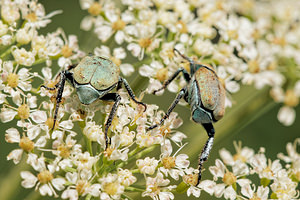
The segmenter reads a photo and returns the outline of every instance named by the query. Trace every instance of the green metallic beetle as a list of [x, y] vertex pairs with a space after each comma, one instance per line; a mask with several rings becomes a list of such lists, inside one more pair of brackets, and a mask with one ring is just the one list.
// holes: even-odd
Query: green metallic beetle
[[122, 82], [133, 101], [144, 106], [146, 111], [146, 106], [144, 103], [137, 101], [133, 92], [128, 83], [124, 78], [120, 77], [120, 69], [110, 60], [100, 56], [94, 56], [90, 55], [83, 58], [79, 64], [69, 66], [67, 70], [64, 70], [59, 73], [60, 81], [52, 88], [44, 85], [40, 86], [50, 90], [57, 90], [56, 101], [56, 105], [54, 117], [54, 121], [53, 128], [54, 128], [57, 118], [58, 109], [62, 99], [63, 90], [64, 90], [65, 81], [68, 80], [75, 89], [78, 95], [79, 99], [82, 104], [88, 105], [92, 103], [98, 99], [109, 101], [114, 101], [114, 104], [110, 112], [109, 116], [105, 125], [105, 133], [106, 149], [109, 143], [107, 135], [109, 128], [111, 124], [116, 111], [122, 97], [117, 93], [111, 93], [109, 92], [115, 88], [118, 90], [122, 87]]
[[206, 131], [209, 137], [200, 155], [198, 169], [199, 171], [197, 183], [196, 185], [198, 185], [201, 179], [201, 171], [203, 163], [207, 160], [213, 145], [215, 131], [212, 123], [217, 121], [221, 119], [225, 112], [225, 90], [219, 80], [217, 75], [213, 69], [205, 65], [197, 64], [190, 58], [182, 54], [176, 49], [174, 49], [180, 56], [188, 61], [190, 65], [190, 74], [184, 68], [180, 68], [163, 84], [162, 88], [158, 89], [153, 92], [154, 94], [159, 91], [164, 89], [182, 72], [185, 79], [188, 85], [181, 89], [179, 93], [159, 123], [149, 127], [148, 130], [154, 129], [158, 126], [162, 125], [163, 121], [168, 117], [179, 101], [182, 97], [190, 105], [191, 113], [191, 117], [194, 122], [202, 124]]

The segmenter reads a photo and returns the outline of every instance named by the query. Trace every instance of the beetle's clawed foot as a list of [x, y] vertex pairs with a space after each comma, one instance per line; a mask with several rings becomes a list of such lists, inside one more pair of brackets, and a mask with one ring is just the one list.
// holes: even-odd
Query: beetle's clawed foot
[[199, 184], [201, 180], [202, 174], [201, 176], [201, 172], [199, 172], [196, 184], [195, 186], [197, 187]]
[[107, 151], [107, 150], [111, 144], [111, 138], [110, 137], [106, 137], [105, 140], [105, 149], [103, 150]]
[[141, 102], [136, 102], [139, 104], [143, 106], [144, 106], [144, 111], [143, 111], [144, 113], [147, 109], [147, 105]]
[[55, 90], [56, 88], [55, 87], [51, 88], [52, 87], [48, 87], [45, 85], [41, 85], [40, 88], [44, 88], [48, 90]]
[[155, 89], [152, 93], [153, 95], [157, 95], [155, 94], [157, 93], [164, 89], [165, 88], [161, 88], [156, 90]]

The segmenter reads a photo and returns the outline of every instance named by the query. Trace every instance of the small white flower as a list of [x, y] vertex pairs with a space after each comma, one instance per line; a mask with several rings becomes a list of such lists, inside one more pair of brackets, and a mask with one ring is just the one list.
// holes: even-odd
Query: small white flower
[[63, 199], [76, 200], [81, 196], [85, 196], [89, 194], [93, 196], [94, 197], [98, 197], [100, 194], [100, 184], [96, 183], [97, 184], [92, 184], [93, 178], [92, 174], [93, 176], [92, 171], [91, 171], [87, 169], [80, 170], [77, 174], [77, 172], [70, 173], [72, 172], [67, 172], [65, 176], [67, 180], [67, 181], [72, 184], [63, 192], [61, 196]]
[[[214, 178], [215, 182], [218, 178], [222, 178], [223, 183], [217, 184], [214, 187], [214, 193], [216, 197], [220, 197], [224, 195], [225, 199], [230, 199], [232, 200], [236, 198], [237, 194], [235, 190], [233, 189], [233, 185], [237, 183], [238, 184], [242, 187], [246, 184], [250, 184], [251, 180], [242, 177], [249, 174], [249, 170], [248, 166], [244, 163], [240, 162], [236, 162], [234, 166], [232, 167], [234, 172], [230, 172], [226, 167], [221, 160], [217, 159], [215, 162], [216, 166], [210, 166], [209, 169], [212, 175], [214, 175]], [[211, 187], [210, 183], [207, 185], [202, 185], [206, 187]], [[210, 189], [203, 188], [202, 189], [210, 191], [208, 190]]]
[[281, 107], [278, 113], [277, 117], [278, 119], [283, 125], [288, 126], [292, 125], [295, 120], [296, 116], [296, 113], [294, 109], [288, 106], [284, 106], [282, 107]]
[[12, 48], [12, 54], [14, 57], [16, 62], [21, 65], [30, 66], [35, 62], [35, 54], [34, 52], [26, 51], [24, 48], [18, 49], [19, 48], [15, 46], [13, 47]]
[[242, 147], [242, 146], [241, 142], [234, 142], [234, 146], [236, 151], [236, 154], [232, 155], [231, 154], [228, 150], [224, 149], [224, 148], [219, 151], [220, 156], [225, 164], [228, 165], [233, 166], [235, 162], [239, 160], [240, 161], [245, 162], [243, 163], [248, 163], [250, 158], [253, 156], [254, 156], [254, 150], [249, 148], [250, 147]]
[[16, 3], [11, 1], [6, 0], [2, 2], [1, 9], [1, 15], [4, 20], [10, 24], [11, 24], [17, 21], [20, 17], [19, 9]]
[[159, 170], [167, 176], [170, 175], [173, 179], [178, 180], [179, 178], [179, 176], [183, 176], [185, 174], [184, 171], [188, 167], [190, 163], [188, 160], [188, 156], [185, 154], [175, 155], [179, 152], [178, 151], [172, 156], [171, 157], [172, 150], [172, 146], [170, 140], [166, 139], [164, 143], [161, 148], [162, 150], [162, 154], [161, 160], [163, 167], [160, 167]]
[[279, 160], [278, 159], [273, 161], [270, 161], [272, 160], [266, 158], [265, 154], [261, 153], [254, 155], [250, 160], [249, 162], [251, 166], [252, 166], [254, 171], [258, 174], [260, 178], [266, 178], [270, 180], [271, 180], [275, 179], [282, 168], [282, 167]]
[[174, 199], [174, 195], [169, 191], [173, 189], [177, 186], [171, 186], [165, 187], [171, 182], [167, 179], [164, 179], [162, 173], [157, 173], [157, 176], [153, 178], [149, 177], [147, 177], [146, 182], [146, 191], [142, 193], [142, 197], [149, 196], [153, 199], [161, 199], [165, 200], [170, 199]]
[[94, 157], [90, 156], [90, 153], [88, 152], [83, 152], [85, 153], [80, 153], [74, 156], [74, 158], [72, 158], [74, 163], [77, 167], [79, 169], [91, 169], [96, 162], [97, 162], [98, 158], [99, 157]]
[[87, 122], [86, 125], [83, 130], [84, 135], [90, 140], [92, 141], [96, 141], [100, 143], [101, 144], [105, 144], [103, 143], [104, 141], [104, 134], [102, 130], [102, 127], [100, 125], [96, 125], [95, 122]]
[[125, 188], [120, 182], [117, 174], [113, 174], [109, 173], [106, 177], [103, 177], [98, 180], [101, 185], [101, 190], [100, 199], [120, 199], [120, 195], [123, 193]]
[[124, 169], [119, 168], [118, 171], [118, 178], [120, 183], [126, 187], [127, 187], [132, 184], [136, 182], [137, 180], [138, 179], [134, 176], [133, 176], [132, 172], [127, 169], [122, 170]]
[[59, 191], [63, 190], [64, 189], [64, 185], [66, 182], [66, 180], [62, 178], [54, 178], [53, 173], [54, 173], [49, 166], [47, 167], [43, 157], [37, 158], [37, 156], [33, 155], [26, 161], [28, 161], [27, 163], [32, 165], [32, 167], [36, 170], [40, 172], [35, 176], [30, 172], [29, 171], [25, 171], [21, 172], [21, 176], [24, 180], [22, 182], [22, 186], [26, 188], [31, 188], [35, 186], [36, 184], [36, 189], [39, 189], [40, 194], [43, 196], [47, 195], [50, 196], [54, 195], [54, 197], [59, 197], [56, 193], [55, 189]]
[[257, 191], [256, 192], [256, 188], [254, 184], [253, 185], [253, 190], [250, 185], [251, 184], [248, 184], [244, 185], [241, 189], [241, 193], [245, 196], [250, 199], [253, 199], [258, 198], [262, 200], [267, 200], [269, 195], [269, 187], [265, 187], [261, 186], [257, 187]]
[[152, 175], [154, 174], [157, 166], [159, 162], [159, 161], [154, 158], [152, 158], [146, 157], [144, 160], [140, 159], [139, 158], [136, 162], [136, 164], [141, 173]]

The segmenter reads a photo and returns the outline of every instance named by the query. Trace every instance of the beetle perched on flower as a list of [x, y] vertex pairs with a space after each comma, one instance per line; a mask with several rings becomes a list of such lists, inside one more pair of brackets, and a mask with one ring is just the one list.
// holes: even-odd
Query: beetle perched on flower
[[147, 129], [149, 130], [153, 129], [161, 125], [169, 116], [172, 111], [179, 102], [182, 97], [191, 107], [191, 117], [194, 122], [202, 124], [206, 131], [209, 137], [200, 155], [198, 169], [199, 171], [197, 183], [196, 185], [198, 185], [201, 179], [201, 171], [203, 163], [207, 160], [213, 145], [215, 131], [212, 123], [217, 121], [221, 119], [225, 112], [225, 90], [222, 85], [215, 71], [211, 68], [207, 66], [195, 63], [192, 59], [182, 54], [176, 49], [173, 50], [176, 52], [183, 58], [189, 62], [190, 66], [190, 74], [183, 68], [179, 68], [163, 85], [160, 89], [154, 91], [153, 94], [159, 91], [164, 89], [182, 72], [185, 80], [189, 84], [181, 89], [179, 93], [159, 123], [151, 126]]
[[109, 143], [107, 135], [109, 127], [110, 127], [118, 106], [121, 100], [121, 96], [117, 93], [110, 93], [115, 88], [119, 90], [123, 83], [130, 97], [136, 103], [143, 105], [146, 111], [147, 106], [143, 103], [137, 100], [131, 88], [126, 80], [120, 76], [120, 69], [110, 60], [100, 56], [89, 55], [84, 58], [77, 64], [69, 66], [67, 70], [64, 70], [59, 73], [60, 81], [53, 87], [48, 87], [44, 85], [40, 86], [50, 90], [57, 90], [56, 101], [56, 106], [55, 110], [53, 128], [55, 127], [59, 105], [62, 101], [62, 96], [66, 80], [68, 80], [75, 89], [78, 95], [80, 102], [85, 105], [89, 105], [98, 99], [109, 101], [114, 101], [113, 105], [108, 118], [105, 124], [105, 148], [107, 148]]

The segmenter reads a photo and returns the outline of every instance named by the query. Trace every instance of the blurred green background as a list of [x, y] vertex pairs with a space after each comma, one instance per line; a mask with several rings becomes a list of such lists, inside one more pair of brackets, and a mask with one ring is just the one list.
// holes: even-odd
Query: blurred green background
[[[280, 105], [273, 103], [268, 94], [268, 88], [258, 91], [249, 86], [244, 86], [238, 94], [232, 95], [232, 98], [235, 102], [232, 108], [227, 108], [225, 117], [219, 122], [215, 124], [216, 130], [216, 137], [215, 144], [208, 162], [204, 164], [205, 172], [204, 170], [203, 180], [212, 178], [208, 170], [209, 166], [214, 164], [214, 160], [219, 157], [218, 151], [224, 147], [234, 153], [233, 140], [242, 141], [243, 146], [247, 146], [254, 149], [257, 153], [259, 147], [266, 147], [266, 156], [274, 160], [279, 152], [286, 152], [285, 145], [289, 142], [293, 142], [295, 138], [300, 136], [300, 122], [299, 118], [300, 110], [300, 106], [296, 107], [297, 116], [293, 125], [289, 127], [285, 127], [278, 122], [277, 115]], [[52, 18], [52, 22], [46, 28], [41, 30], [44, 35], [48, 32], [55, 31], [58, 27], [62, 27], [66, 34], [77, 34], [80, 48], [87, 52], [91, 52], [94, 47], [102, 44], [99, 40], [95, 40], [95, 36], [83, 31], [79, 28], [81, 20], [88, 13], [80, 9], [79, 0], [41, 0], [40, 2], [44, 5], [47, 13], [56, 10], [63, 10], [63, 14], [57, 15]], [[20, 186], [21, 181], [19, 173], [21, 169], [26, 169], [25, 165], [19, 165], [15, 166], [12, 161], [7, 161], [6, 157], [10, 151], [17, 147], [13, 144], [7, 144], [4, 140], [5, 130], [12, 126], [13, 122], [6, 124], [1, 124], [2, 136], [0, 144], [0, 154], [1, 158], [0, 171], [0, 200], [20, 200], [25, 199], [29, 200], [40, 199], [52, 199], [48, 197], [41, 197], [30, 189], [25, 189]], [[197, 158], [207, 138], [207, 136], [201, 125], [190, 122], [190, 112], [188, 108], [183, 106], [178, 106], [174, 109], [184, 121], [184, 125], [179, 130], [188, 135], [188, 144], [181, 152], [186, 153], [191, 159], [191, 166], [197, 167]], [[147, 103], [153, 103], [159, 105], [161, 109], [166, 110], [176, 95], [165, 91], [163, 96], [153, 96], [147, 95], [143, 100]], [[128, 78], [136, 93], [145, 88], [138, 87], [141, 79], [137, 73]], [[215, 199], [202, 191], [200, 199]], [[175, 199], [188, 199], [185, 195], [180, 195]], [[140, 196], [134, 196], [133, 199], [140, 199]], [[195, 199], [191, 197], [189, 199]]]

